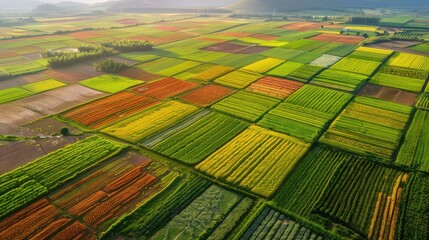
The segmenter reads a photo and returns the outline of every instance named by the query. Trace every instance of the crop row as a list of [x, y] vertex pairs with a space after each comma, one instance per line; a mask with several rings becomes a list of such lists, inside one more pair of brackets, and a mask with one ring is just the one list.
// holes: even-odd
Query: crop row
[[250, 72], [241, 70], [236, 70], [221, 77], [214, 80], [214, 82], [227, 86], [237, 88], [243, 88], [247, 86], [253, 82], [263, 77], [263, 76], [257, 73]]
[[193, 106], [175, 101], [168, 101], [145, 110], [144, 111], [122, 121], [116, 123], [102, 130], [102, 132], [131, 142], [137, 142], [156, 133], [165, 129], [182, 120], [198, 110], [198, 108]]
[[212, 67], [207, 70], [193, 76], [192, 79], [198, 80], [201, 81], [207, 81], [205, 82], [211, 81], [224, 75], [229, 73], [234, 70], [234, 68], [226, 66], [217, 65]]
[[423, 87], [425, 80], [405, 77], [387, 74], [382, 73], [378, 73], [372, 77], [370, 81], [370, 83], [376, 84], [379, 85], [391, 87], [400, 89], [417, 93], [419, 93]]
[[428, 73], [422, 70], [409, 69], [401, 67], [385, 66], [384, 66], [380, 69], [379, 73], [381, 73], [393, 75], [403, 77], [411, 78], [415, 79], [426, 80]]
[[309, 153], [306, 156], [291, 174], [288, 179], [273, 199], [274, 206], [287, 210], [292, 211], [297, 214], [304, 217], [308, 217], [315, 207], [318, 201], [331, 182], [336, 172], [344, 163], [348, 162], [352, 159], [364, 159], [362, 157], [337, 150], [333, 150], [325, 146], [318, 146]]
[[306, 82], [311, 79], [316, 75], [321, 72], [324, 68], [323, 67], [315, 66], [307, 64], [301, 67], [294, 71], [290, 74], [287, 76], [296, 80]]
[[198, 163], [245, 129], [248, 125], [238, 120], [219, 113], [212, 112], [194, 122], [189, 126], [174, 133], [165, 140], [158, 143], [152, 147], [153, 150], [160, 153], [189, 164], [194, 164]]
[[317, 85], [348, 91], [353, 91], [365, 81], [369, 77], [356, 73], [352, 73], [339, 70], [327, 69], [318, 75], [314, 77], [311, 83]]
[[356, 232], [369, 239], [394, 239], [395, 234], [399, 218], [399, 206], [402, 200], [404, 188], [407, 186], [409, 175], [400, 171], [381, 166], [374, 163], [357, 159], [351, 159], [342, 166], [336, 173], [334, 178], [318, 203], [315, 210], [333, 221], [344, 224]]
[[321, 142], [329, 144], [347, 150], [363, 154], [374, 154], [383, 157], [390, 158], [398, 146], [403, 133], [403, 130], [407, 122], [412, 109], [407, 106], [375, 99], [361, 97], [357, 97], [340, 115], [334, 122], [325, 134], [321, 137]]
[[147, 108], [158, 103], [154, 100], [145, 96], [141, 96], [130, 92], [125, 91], [93, 102], [70, 110], [61, 115], [86, 126], [90, 126], [92, 128], [99, 128]]
[[387, 64], [389, 66], [406, 68], [425, 71], [427, 74], [429, 67], [429, 57], [419, 55], [404, 53], [395, 53], [389, 60]]
[[32, 95], [38, 93], [50, 90], [64, 86], [65, 86], [65, 84], [56, 80], [50, 79], [46, 80], [45, 80], [37, 82], [24, 85], [20, 87], [7, 88], [5, 89], [0, 90], [0, 103], [3, 103], [12, 101], [27, 97]]
[[212, 106], [212, 108], [221, 111], [238, 117], [250, 121], [255, 121], [261, 116], [268, 111], [278, 103], [281, 101], [278, 99], [262, 95], [246, 91], [240, 91], [226, 98]]
[[303, 86], [303, 84], [298, 82], [283, 79], [272, 77], [267, 76], [257, 81], [249, 86], [246, 90], [247, 90], [283, 99], [289, 96]]
[[310, 230], [302, 226], [298, 223], [290, 219], [285, 215], [272, 209], [265, 207], [264, 209], [247, 230], [241, 238], [246, 240], [253, 239], [257, 240], [262, 239], [285, 239], [308, 240], [310, 239], [315, 240], [321, 240], [324, 238], [318, 235]]
[[185, 175], [184, 179], [180, 178], [175, 181], [163, 191], [161, 192], [126, 216], [118, 220], [104, 235], [105, 239], [112, 236], [122, 236], [128, 238], [138, 237], [145, 239], [149, 237], [173, 218], [177, 214], [187, 207], [192, 201], [198, 197], [210, 186], [210, 182], [193, 175], [189, 176]]
[[289, 61], [288, 61], [273, 69], [266, 74], [279, 77], [285, 77], [290, 74], [302, 67], [305, 64], [301, 63]]
[[285, 61], [284, 60], [272, 58], [268, 58], [261, 60], [248, 65], [242, 68], [242, 70], [244, 70], [254, 72], [261, 73], [261, 74], [266, 72], [283, 63]]
[[429, 93], [427, 90], [426, 93], [423, 94], [419, 96], [417, 101], [416, 106], [417, 108], [425, 110], [429, 110]]
[[429, 130], [427, 127], [429, 123], [429, 111], [417, 110], [406, 136], [403, 144], [398, 154], [396, 161], [398, 163], [407, 165], [425, 171], [429, 172]]
[[178, 94], [194, 88], [198, 86], [198, 84], [192, 82], [184, 81], [173, 78], [166, 78], [161, 80], [147, 84], [139, 86], [133, 89], [133, 91], [156, 99], [161, 100], [174, 96]]
[[2, 217], [16, 209], [27, 204], [40, 196], [74, 178], [82, 172], [94, 165], [117, 153], [121, 150], [121, 146], [97, 136], [93, 136], [35, 160], [17, 169], [0, 176], [1, 185], [0, 190], [2, 201], [1, 207]]
[[197, 198], [188, 206], [171, 220], [152, 236], [152, 239], [162, 239], [171, 238], [182, 239], [205, 238], [227, 217], [229, 213], [241, 199], [239, 195], [230, 191], [222, 189], [222, 188], [212, 184], [202, 195]]
[[358, 59], [356, 58], [346, 57], [341, 60], [331, 67], [331, 69], [339, 70], [349, 72], [361, 74], [368, 76], [370, 76], [378, 67], [381, 63], [382, 62], [371, 61]]
[[205, 160], [196, 166], [197, 169], [215, 178], [255, 193], [265, 197], [270, 197], [283, 181], [284, 179], [308, 149], [309, 145], [290, 137], [255, 126], [251, 126], [235, 138], [211, 155]]

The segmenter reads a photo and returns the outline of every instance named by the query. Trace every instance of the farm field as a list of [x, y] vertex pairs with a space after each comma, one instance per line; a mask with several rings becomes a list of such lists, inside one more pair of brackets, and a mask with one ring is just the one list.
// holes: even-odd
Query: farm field
[[[228, 8], [180, 9], [180, 13], [137, 13], [142, 10], [127, 8], [131, 1], [125, 0], [122, 8], [97, 11], [102, 4], [91, 5], [95, 9], [81, 14], [31, 18], [0, 14], [0, 168], [0, 239], [93, 239], [108, 240], [131, 239], [205, 239], [214, 240], [237, 239], [352, 239], [427, 239], [429, 235], [429, 147], [429, 54], [425, 51], [429, 34], [424, 10], [416, 12], [371, 9], [351, 11], [305, 10], [286, 15], [279, 9], [267, 9], [266, 17], [238, 13]], [[164, 12], [145, 5], [145, 11]]]

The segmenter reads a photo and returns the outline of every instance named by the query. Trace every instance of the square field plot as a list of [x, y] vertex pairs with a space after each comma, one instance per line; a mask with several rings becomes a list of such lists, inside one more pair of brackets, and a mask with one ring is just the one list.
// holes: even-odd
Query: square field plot
[[193, 76], [192, 77], [191, 79], [195, 80], [208, 82], [220, 77], [231, 72], [235, 70], [234, 68], [226, 66], [217, 65], [203, 71]]
[[262, 95], [245, 91], [240, 91], [221, 101], [214, 105], [212, 108], [238, 117], [250, 121], [255, 121], [277, 104], [281, 101], [278, 99]]
[[305, 64], [296, 62], [289, 61], [285, 63], [284, 63], [268, 72], [267, 74], [270, 75], [280, 77], [285, 77], [290, 74], [302, 67], [305, 66], [303, 65]]
[[156, 99], [161, 100], [168, 98], [197, 87], [199, 85], [198, 83], [179, 80], [174, 78], [164, 78], [164, 79], [154, 82], [147, 84], [142, 85], [132, 89], [133, 91]]
[[215, 102], [233, 93], [235, 91], [231, 89], [226, 87], [215, 85], [207, 85], [194, 91], [184, 95], [180, 97], [181, 99], [196, 105], [204, 107], [210, 105]]
[[131, 117], [110, 126], [102, 130], [102, 132], [130, 142], [137, 142], [169, 127], [184, 119], [199, 109], [197, 107], [175, 101], [168, 101], [148, 109]]
[[322, 137], [320, 141], [327, 144], [343, 149], [365, 155], [376, 155], [381, 157], [390, 158], [398, 147], [404, 129], [408, 121], [412, 108], [407, 106], [375, 99], [363, 97], [356, 97], [353, 101], [340, 115], [334, 122], [328, 130]]
[[285, 135], [254, 126], [247, 129], [228, 143], [211, 155], [205, 160], [196, 166], [196, 169], [227, 183], [241, 188], [262, 196], [268, 198], [275, 192], [289, 173], [295, 166], [300, 158], [305, 154], [310, 145]]
[[305, 84], [289, 80], [278, 78], [267, 76], [255, 82], [249, 86], [246, 90], [278, 98], [283, 99], [289, 96], [300, 88]]
[[136, 85], [144, 83], [143, 81], [137, 80], [110, 74], [105, 74], [107, 75], [104, 75], [88, 79], [80, 82], [83, 85], [93, 89], [109, 93], [115, 93], [126, 89]]
[[93, 102], [70, 110], [62, 114], [63, 117], [68, 118], [83, 125], [93, 128], [99, 128], [124, 118], [132, 114], [143, 110], [159, 102], [148, 97], [125, 91]]
[[248, 71], [237, 70], [218, 78], [214, 81], [214, 82], [227, 86], [237, 88], [243, 88], [247, 86], [253, 82], [263, 77], [264, 76], [257, 73], [250, 72]]
[[332, 69], [328, 69], [315, 76], [311, 82], [311, 84], [342, 90], [351, 92], [360, 86], [364, 81], [369, 78], [365, 75], [337, 70]]
[[361, 74], [368, 76], [370, 76], [378, 67], [381, 63], [382, 62], [371, 61], [354, 58], [346, 57], [341, 60], [331, 67], [331, 69], [339, 70], [349, 72]]
[[273, 58], [268, 58], [264, 59], [248, 65], [242, 68], [242, 70], [245, 70], [253, 72], [261, 73], [261, 74], [266, 72], [283, 63], [284, 61], [284, 60]]
[[313, 142], [320, 135], [322, 131], [333, 118], [339, 113], [352, 97], [353, 95], [319, 87], [308, 85], [306, 85], [286, 99], [286, 100], [264, 116], [262, 120], [258, 122], [258, 124], [267, 128], [293, 136], [304, 140], [308, 142]]
[[246, 128], [247, 124], [239, 120], [220, 113], [212, 112], [207, 110], [203, 110], [175, 126], [154, 136], [142, 143], [142, 145], [162, 154], [173, 158], [188, 164], [194, 164], [198, 163], [222, 146]]

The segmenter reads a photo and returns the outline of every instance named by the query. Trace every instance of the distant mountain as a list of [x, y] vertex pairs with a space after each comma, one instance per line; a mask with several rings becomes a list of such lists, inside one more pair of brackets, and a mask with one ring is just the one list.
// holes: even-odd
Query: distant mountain
[[32, 13], [38, 14], [57, 15], [62, 13], [77, 12], [82, 11], [88, 8], [90, 6], [88, 5], [83, 3], [70, 1], [64, 1], [55, 4], [47, 3], [40, 4], [31, 10]]
[[44, 2], [43, 1], [35, 0], [0, 0], [0, 6], [1, 6], [0, 10], [11, 10], [26, 11], [30, 10], [40, 4]]
[[118, 2], [112, 8], [120, 8], [118, 7], [127, 8], [207, 8], [226, 7], [238, 2], [238, 0], [227, 0], [207, 1], [185, 0], [177, 0], [173, 1], [169, 0], [123, 0]]
[[332, 9], [355, 8], [406, 8], [410, 9], [429, 8], [429, 0], [242, 0], [232, 8], [239, 10], [268, 11], [275, 9], [279, 11], [288, 11], [308, 9]]

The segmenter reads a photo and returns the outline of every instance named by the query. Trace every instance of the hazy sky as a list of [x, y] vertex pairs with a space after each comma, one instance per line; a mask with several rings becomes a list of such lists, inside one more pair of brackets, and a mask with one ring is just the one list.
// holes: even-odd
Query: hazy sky
[[[86, 3], [93, 3], [104, 2], [107, 0], [70, 0], [72, 1]], [[64, 1], [71, 1], [69, 0], [39, 0], [45, 2], [56, 3]]]

